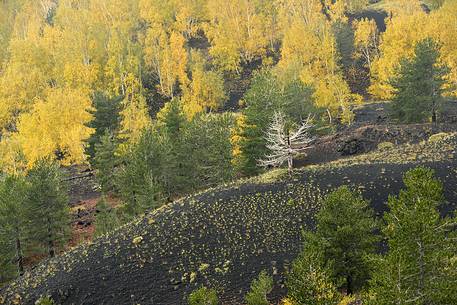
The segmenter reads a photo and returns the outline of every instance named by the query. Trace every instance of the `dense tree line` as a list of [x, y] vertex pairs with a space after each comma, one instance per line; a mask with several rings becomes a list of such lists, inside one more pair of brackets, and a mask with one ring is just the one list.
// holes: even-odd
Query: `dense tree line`
[[[100, 137], [101, 142], [95, 145], [95, 154], [93, 160], [97, 178], [100, 184], [102, 192], [106, 195], [112, 193], [118, 195], [123, 201], [128, 215], [136, 215], [154, 207], [158, 207], [169, 198], [188, 193], [206, 187], [214, 186], [233, 178], [232, 155], [230, 137], [235, 120], [233, 114], [200, 114], [193, 117], [190, 121], [186, 118], [181, 100], [174, 99], [166, 105], [158, 115], [157, 123], [143, 131], [135, 145], [131, 145], [124, 148], [112, 133], [106, 133]], [[127, 153], [119, 154], [119, 149], [127, 149]]]
[[[367, 19], [355, 21], [347, 17], [366, 8], [370, 1], [358, 0], [308, 0], [306, 6], [295, 0], [239, 0], [235, 1], [205, 0], [194, 1], [170, 0], [163, 1], [147, 0], [110, 1], [72, 0], [55, 1], [7, 0], [0, 4], [0, 37], [3, 47], [0, 56], [0, 128], [2, 136], [0, 144], [1, 166], [3, 170], [12, 172], [31, 167], [38, 160], [45, 157], [57, 158], [64, 165], [84, 162], [93, 152], [95, 143], [85, 141], [95, 132], [98, 138], [105, 132], [91, 123], [101, 97], [119, 106], [119, 130], [115, 140], [131, 144], [138, 140], [144, 128], [149, 128], [158, 110], [172, 99], [181, 99], [187, 120], [202, 112], [212, 112], [220, 108], [229, 97], [228, 86], [235, 80], [245, 77], [242, 71], [259, 65], [271, 67], [284, 88], [293, 81], [311, 89], [310, 96], [302, 106], [320, 109], [318, 118], [328, 123], [338, 121], [351, 123], [353, 105], [362, 102], [361, 93], [371, 80], [370, 94], [387, 99], [394, 95], [389, 80], [396, 75], [397, 66], [402, 58], [411, 56], [417, 42], [429, 36], [439, 43], [440, 61], [450, 67], [448, 83], [455, 84], [456, 64], [453, 26], [457, 12], [454, 1], [434, 2], [432, 12], [426, 16], [417, 1], [396, 0], [385, 1], [391, 17], [385, 33], [379, 33], [374, 22]], [[423, 27], [423, 31], [410, 30]]]
[[[401, 74], [399, 63], [412, 57], [417, 43], [427, 37], [435, 40], [437, 48], [437, 62], [450, 68], [443, 84], [447, 95], [455, 95], [456, 65], [454, 30], [457, 9], [455, 1], [433, 1], [431, 13], [426, 14], [417, 0], [385, 0], [384, 8], [389, 14], [386, 33], [380, 33], [374, 21], [367, 19], [353, 20], [347, 17], [368, 7], [370, 0], [308, 0], [304, 6], [297, 0], [239, 0], [230, 2], [215, 0], [184, 1], [180, 0], [155, 1], [151, 0], [106, 1], [76, 0], [51, 1], [9, 0], [0, 3], [0, 25], [2, 45], [0, 76], [0, 151], [2, 172], [19, 172], [33, 166], [36, 161], [46, 157], [57, 159], [64, 165], [83, 163], [94, 157], [94, 146], [107, 131], [123, 148], [116, 153], [122, 154], [138, 141], [144, 129], [151, 128], [159, 110], [174, 98], [180, 100], [187, 121], [200, 113], [213, 112], [221, 108], [230, 95], [227, 89], [235, 80], [252, 81], [252, 86], [240, 103], [245, 115], [238, 120], [236, 137], [249, 139], [265, 129], [265, 119], [250, 118], [248, 114], [260, 106], [266, 109], [260, 116], [270, 119], [272, 110], [279, 107], [292, 93], [298, 102], [284, 112], [303, 114], [304, 109], [316, 111], [316, 119], [327, 124], [338, 122], [349, 123], [353, 120], [352, 106], [361, 102], [366, 88], [376, 98], [392, 98], [397, 94], [393, 80]], [[259, 171], [253, 167], [262, 148], [248, 140], [233, 144], [233, 154], [241, 157], [234, 163], [243, 164], [240, 172], [250, 174]], [[249, 70], [260, 65], [262, 71], [266, 66], [275, 80], [273, 90], [261, 93], [266, 99], [273, 100], [276, 106], [256, 104], [256, 93], [269, 82], [256, 73], [252, 78], [243, 74], [244, 69]], [[107, 122], [108, 127], [97, 124], [103, 114], [97, 112], [109, 105], [119, 115], [114, 122]]]
[[[227, 99], [226, 81], [239, 78], [243, 69], [258, 61], [270, 66], [281, 56], [280, 70], [284, 76], [293, 74], [305, 84], [315, 86], [315, 100], [306, 101], [327, 108], [332, 117], [343, 111], [346, 115], [353, 100], [339, 68], [332, 25], [345, 11], [361, 7], [361, 1], [327, 1], [313, 0], [305, 11], [301, 11], [299, 2], [292, 0], [283, 2], [274, 0], [263, 1], [243, 0], [232, 1], [208, 0], [195, 1], [169, 0], [165, 1], [145, 0], [111, 1], [72, 0], [54, 1], [9, 0], [1, 2], [0, 26], [4, 48], [1, 55], [0, 117], [2, 168], [12, 171], [31, 166], [40, 158], [58, 156], [61, 163], [67, 165], [85, 161], [87, 154], [93, 154], [94, 141], [89, 142], [89, 149], [85, 149], [87, 138], [94, 132], [100, 136], [103, 132], [90, 123], [101, 95], [119, 105], [119, 132], [115, 135], [118, 140], [131, 144], [138, 140], [143, 129], [149, 128], [155, 113], [165, 102], [179, 98], [188, 120], [198, 113], [218, 110]], [[313, 41], [314, 50], [308, 49], [314, 54], [295, 54], [294, 50], [306, 41], [293, 41], [300, 30], [305, 30]], [[333, 95], [330, 101], [323, 100], [326, 93]], [[304, 69], [309, 63], [315, 63], [312, 70]], [[326, 82], [318, 81], [323, 74]], [[284, 48], [279, 49], [283, 40]]]

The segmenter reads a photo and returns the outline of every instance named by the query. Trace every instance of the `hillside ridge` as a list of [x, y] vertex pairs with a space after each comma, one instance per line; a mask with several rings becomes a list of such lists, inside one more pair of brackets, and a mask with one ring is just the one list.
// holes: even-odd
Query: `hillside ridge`
[[[150, 213], [87, 245], [83, 245], [55, 259], [49, 260], [2, 290], [0, 294], [5, 305], [17, 298], [24, 304], [31, 304], [42, 295], [50, 295], [59, 304], [112, 304], [117, 301], [126, 304], [185, 304], [186, 295], [201, 284], [217, 287], [224, 304], [239, 304], [251, 281], [263, 268], [274, 274], [276, 284], [271, 298], [279, 298], [284, 292], [284, 272], [301, 247], [301, 230], [314, 228], [313, 216], [319, 207], [320, 198], [329, 191], [342, 184], [348, 184], [360, 190], [369, 199], [378, 216], [386, 210], [385, 202], [389, 194], [396, 194], [402, 186], [401, 179], [405, 171], [418, 165], [425, 165], [435, 169], [438, 177], [445, 183], [447, 204], [442, 207], [443, 215], [455, 210], [456, 194], [452, 190], [457, 181], [455, 173], [455, 154], [456, 134], [450, 134], [439, 140], [437, 145], [422, 143], [411, 145], [405, 144], [391, 151], [390, 156], [422, 151], [418, 159], [386, 159], [381, 151], [313, 167], [297, 170], [292, 177], [285, 176], [281, 171], [219, 187], [183, 198]], [[439, 157], [433, 155], [442, 152]]]

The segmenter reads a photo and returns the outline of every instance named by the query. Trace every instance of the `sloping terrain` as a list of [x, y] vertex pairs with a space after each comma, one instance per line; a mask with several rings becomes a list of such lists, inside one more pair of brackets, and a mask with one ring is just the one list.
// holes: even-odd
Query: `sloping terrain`
[[396, 145], [409, 143], [416, 144], [428, 139], [431, 135], [444, 132], [447, 133], [456, 131], [456, 125], [444, 123], [442, 124], [420, 124], [402, 125], [380, 124], [365, 124], [358, 126], [354, 126], [331, 135], [319, 138], [312, 148], [307, 151], [306, 158], [301, 158], [293, 163], [296, 167], [300, 167], [311, 164], [320, 164], [334, 161], [349, 156], [355, 156], [371, 152], [377, 149], [379, 144], [385, 142], [389, 142]]
[[339, 130], [331, 135], [320, 137], [311, 149], [308, 150], [306, 158], [302, 158], [294, 162], [296, 167], [301, 167], [312, 164], [319, 164], [334, 161], [346, 156], [351, 156], [363, 154], [376, 150], [379, 144], [385, 142], [390, 142], [396, 145], [409, 143], [416, 144], [428, 139], [431, 135], [444, 132], [451, 133], [457, 131], [457, 103], [454, 101], [448, 101], [442, 105], [443, 107], [439, 117], [438, 123], [414, 124], [399, 124], [393, 121], [389, 115], [389, 102], [375, 102], [367, 103], [354, 109], [355, 119], [353, 123], [349, 126], [340, 126]]
[[42, 264], [0, 292], [0, 304], [33, 304], [42, 295], [49, 295], [59, 304], [186, 304], [185, 297], [193, 290], [203, 284], [216, 287], [224, 304], [239, 304], [251, 281], [264, 268], [275, 276], [276, 288], [270, 297], [277, 298], [284, 292], [282, 284], [284, 271], [300, 249], [302, 229], [312, 229], [314, 224], [313, 216], [319, 207], [319, 198], [328, 191], [342, 184], [348, 184], [360, 189], [371, 202], [377, 214], [381, 215], [386, 207], [385, 202], [389, 194], [396, 194], [402, 186], [401, 179], [405, 171], [420, 164], [434, 168], [438, 176], [445, 184], [447, 202], [442, 207], [443, 214], [454, 210], [457, 197], [455, 190], [457, 183], [455, 153], [457, 136], [453, 134], [437, 141], [402, 145], [390, 150], [376, 151], [369, 154], [341, 160], [296, 171], [291, 178], [281, 176], [282, 171], [275, 171], [263, 176], [210, 190], [182, 199], [153, 212], [113, 233]]

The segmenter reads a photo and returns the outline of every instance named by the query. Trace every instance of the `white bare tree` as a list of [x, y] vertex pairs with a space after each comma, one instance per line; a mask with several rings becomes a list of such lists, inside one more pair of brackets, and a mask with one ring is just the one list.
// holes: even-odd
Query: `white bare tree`
[[280, 112], [276, 112], [270, 125], [265, 137], [267, 143], [267, 147], [270, 152], [264, 159], [258, 161], [258, 164], [263, 167], [270, 167], [268, 166], [278, 167], [287, 162], [289, 173], [292, 171], [293, 165], [293, 159], [296, 155], [304, 153], [307, 149], [311, 148], [315, 138], [310, 135], [310, 129], [315, 126], [311, 123], [313, 117], [309, 116], [296, 131], [292, 132], [286, 129], [285, 116]]

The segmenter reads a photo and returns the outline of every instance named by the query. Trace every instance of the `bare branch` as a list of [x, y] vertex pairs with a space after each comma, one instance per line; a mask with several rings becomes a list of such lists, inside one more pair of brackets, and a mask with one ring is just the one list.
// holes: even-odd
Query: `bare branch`
[[311, 145], [314, 141], [316, 139], [309, 134], [314, 125], [312, 123], [313, 118], [310, 114], [308, 117], [295, 132], [290, 133], [286, 131], [285, 116], [280, 112], [276, 112], [266, 133], [265, 138], [267, 142], [266, 146], [270, 152], [270, 153], [266, 155], [264, 159], [258, 161], [258, 164], [263, 167], [267, 167], [271, 166], [278, 167], [282, 165], [287, 161], [289, 165], [289, 170], [291, 170], [293, 158], [297, 155], [312, 147]]

